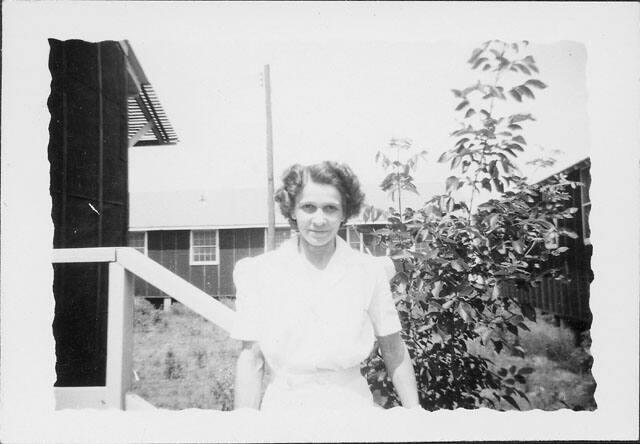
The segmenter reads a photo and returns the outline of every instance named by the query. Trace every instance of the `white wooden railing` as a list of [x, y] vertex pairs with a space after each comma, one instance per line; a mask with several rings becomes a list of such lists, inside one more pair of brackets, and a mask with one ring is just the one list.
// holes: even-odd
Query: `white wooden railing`
[[137, 276], [165, 293], [225, 330], [229, 331], [234, 321], [235, 312], [206, 293], [136, 250], [128, 247], [54, 249], [52, 263], [109, 263], [106, 385], [98, 387], [55, 387], [56, 408], [106, 408], [129, 409], [135, 405], [144, 406], [145, 402], [128, 394], [133, 368], [133, 314], [134, 310], [133, 275]]

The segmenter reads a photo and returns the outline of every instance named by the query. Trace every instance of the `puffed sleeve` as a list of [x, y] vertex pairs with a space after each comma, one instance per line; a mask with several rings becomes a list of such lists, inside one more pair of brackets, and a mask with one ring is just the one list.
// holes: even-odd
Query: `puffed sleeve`
[[373, 325], [375, 335], [379, 337], [395, 333], [401, 330], [401, 326], [396, 308], [391, 293], [389, 281], [393, 276], [395, 269], [392, 273], [393, 264], [390, 259], [386, 258], [376, 258], [373, 262], [374, 273], [373, 274], [375, 281], [373, 293], [369, 307], [368, 312]]
[[236, 320], [232, 329], [230, 336], [235, 339], [247, 341], [253, 341], [258, 340], [260, 317], [259, 298], [257, 293], [255, 272], [252, 258], [244, 258], [237, 262], [234, 268], [233, 275], [233, 279], [236, 289]]

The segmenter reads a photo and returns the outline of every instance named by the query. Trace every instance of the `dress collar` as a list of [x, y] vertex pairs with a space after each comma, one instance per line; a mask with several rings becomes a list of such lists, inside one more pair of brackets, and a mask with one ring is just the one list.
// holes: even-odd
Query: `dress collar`
[[[336, 236], [336, 248], [325, 269], [317, 271], [325, 276], [327, 281], [336, 281], [346, 274], [348, 268], [347, 265], [352, 261], [350, 260], [355, 253], [346, 242], [340, 236]], [[313, 267], [298, 249], [298, 244], [299, 234], [295, 234], [288, 240], [281, 245], [281, 250], [285, 255], [286, 260], [292, 263], [298, 263], [305, 266]]]

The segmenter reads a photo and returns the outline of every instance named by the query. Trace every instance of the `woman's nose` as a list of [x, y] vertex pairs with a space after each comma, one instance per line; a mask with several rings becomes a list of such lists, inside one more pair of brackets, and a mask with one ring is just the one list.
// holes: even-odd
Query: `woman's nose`
[[315, 213], [313, 214], [312, 221], [315, 225], [323, 225], [326, 221], [326, 217], [322, 209], [317, 209]]

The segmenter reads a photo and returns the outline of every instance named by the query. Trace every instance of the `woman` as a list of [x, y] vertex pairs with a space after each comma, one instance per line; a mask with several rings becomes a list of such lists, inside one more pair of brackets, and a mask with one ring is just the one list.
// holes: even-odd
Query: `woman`
[[[392, 298], [384, 265], [379, 259], [353, 250], [336, 233], [349, 218], [359, 214], [364, 198], [357, 179], [348, 166], [331, 161], [305, 167], [296, 164], [285, 171], [281, 188], [275, 194], [283, 214], [298, 233], [273, 252], [239, 261], [234, 271], [234, 281], [236, 286], [237, 320], [231, 336], [242, 341], [242, 347], [237, 363], [235, 385], [235, 408], [277, 409], [324, 408], [352, 408], [373, 407], [374, 403], [366, 381], [360, 373], [359, 366], [371, 351], [376, 336], [386, 366], [403, 406], [410, 408], [419, 406], [414, 372], [406, 347], [400, 335], [401, 327]], [[265, 364], [269, 367], [272, 379], [261, 401]]]

